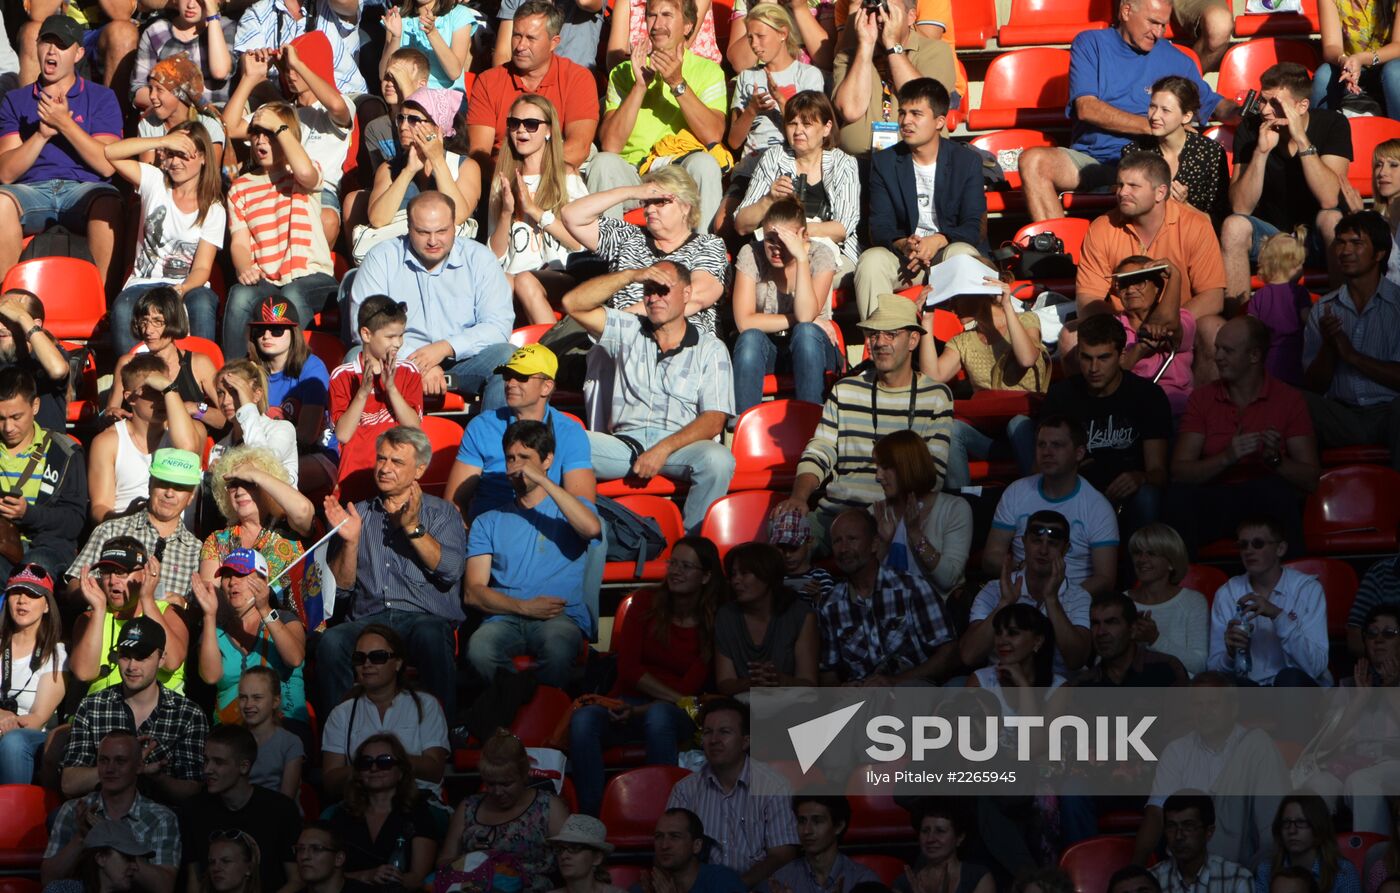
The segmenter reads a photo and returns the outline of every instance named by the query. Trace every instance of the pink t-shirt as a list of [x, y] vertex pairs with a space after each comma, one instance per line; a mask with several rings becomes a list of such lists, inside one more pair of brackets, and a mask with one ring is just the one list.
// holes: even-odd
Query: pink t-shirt
[[[1180, 345], [1166, 370], [1157, 378], [1158, 373], [1167, 359], [1167, 355], [1153, 354], [1137, 362], [1131, 371], [1137, 375], [1150, 381], [1154, 380], [1165, 391], [1174, 417], [1179, 418], [1184, 412], [1193, 388], [1194, 341], [1196, 326], [1193, 315], [1183, 308], [1180, 312], [1181, 340]], [[1126, 347], [1130, 348], [1138, 341], [1136, 331], [1132, 328], [1126, 314], [1117, 314], [1117, 318], [1124, 327], [1127, 336]]]

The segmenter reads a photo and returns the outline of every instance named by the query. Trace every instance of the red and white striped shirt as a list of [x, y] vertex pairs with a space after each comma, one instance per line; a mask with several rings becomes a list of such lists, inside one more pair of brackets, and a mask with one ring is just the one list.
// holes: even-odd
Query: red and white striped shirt
[[269, 282], [281, 286], [301, 277], [314, 273], [333, 275], [333, 262], [320, 220], [320, 183], [310, 192], [299, 186], [290, 170], [285, 169], [273, 176], [260, 172], [245, 174], [234, 181], [228, 194], [229, 228], [231, 235], [246, 230], [250, 236], [253, 263]]

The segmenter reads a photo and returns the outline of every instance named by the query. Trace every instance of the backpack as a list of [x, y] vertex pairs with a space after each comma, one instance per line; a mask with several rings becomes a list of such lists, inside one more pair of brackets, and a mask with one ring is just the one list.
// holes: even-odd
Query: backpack
[[20, 261], [52, 256], [70, 257], [87, 261], [92, 264], [93, 259], [86, 236], [74, 233], [61, 226], [53, 226], [34, 236], [21, 252]]
[[659, 557], [668, 545], [655, 519], [640, 516], [611, 498], [599, 495], [596, 502], [598, 513], [605, 526], [607, 537], [606, 561], [635, 561], [635, 575], [640, 577], [645, 562]]

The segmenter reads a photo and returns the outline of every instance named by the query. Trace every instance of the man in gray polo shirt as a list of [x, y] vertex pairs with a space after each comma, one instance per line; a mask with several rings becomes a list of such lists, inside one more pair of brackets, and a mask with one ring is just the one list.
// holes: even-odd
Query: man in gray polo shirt
[[[645, 481], [657, 475], [691, 483], [682, 514], [687, 533], [698, 533], [709, 506], [726, 492], [735, 466], [732, 453], [717, 440], [734, 410], [731, 360], [723, 343], [689, 324], [684, 313], [691, 296], [691, 274], [688, 268], [668, 260], [641, 270], [626, 270], [586, 281], [563, 298], [563, 309], [586, 330], [613, 362], [609, 432], [589, 431], [594, 469], [600, 481], [627, 477]], [[603, 306], [613, 294], [635, 283], [643, 284], [645, 314], [615, 310]]]

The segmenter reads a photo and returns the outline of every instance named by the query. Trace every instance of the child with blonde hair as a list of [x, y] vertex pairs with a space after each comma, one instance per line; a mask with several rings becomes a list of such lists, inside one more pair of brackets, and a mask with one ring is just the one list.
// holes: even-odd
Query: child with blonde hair
[[1300, 226], [1292, 233], [1279, 233], [1267, 238], [1262, 245], [1258, 263], [1260, 275], [1266, 284], [1254, 293], [1248, 303], [1248, 312], [1266, 324], [1271, 334], [1269, 351], [1265, 361], [1266, 369], [1269, 374], [1293, 386], [1301, 386], [1303, 377], [1302, 358], [1304, 328], [1312, 306], [1312, 296], [1297, 282], [1304, 265], [1306, 229]]

